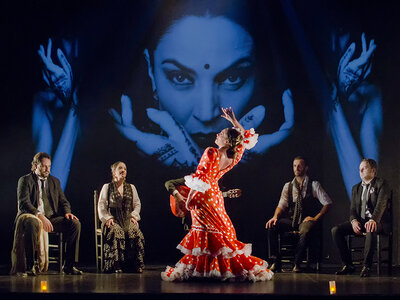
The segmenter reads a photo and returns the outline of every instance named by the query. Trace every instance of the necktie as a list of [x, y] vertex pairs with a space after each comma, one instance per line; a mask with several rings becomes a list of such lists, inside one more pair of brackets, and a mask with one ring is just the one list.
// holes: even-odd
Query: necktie
[[45, 180], [42, 180], [41, 178], [41, 182], [42, 198], [44, 208], [44, 212], [46, 217], [50, 217], [53, 215], [53, 211], [50, 205], [48, 197], [45, 186]]
[[294, 215], [293, 216], [292, 227], [297, 227], [301, 222], [302, 217], [303, 201], [302, 192], [299, 184], [296, 179], [295, 182], [295, 186], [298, 192], [298, 196], [295, 205]]
[[361, 206], [362, 204], [361, 211], [361, 219], [365, 219], [366, 215], [366, 208], [368, 197], [369, 184], [364, 184], [363, 186], [363, 190], [361, 200], [362, 200]]

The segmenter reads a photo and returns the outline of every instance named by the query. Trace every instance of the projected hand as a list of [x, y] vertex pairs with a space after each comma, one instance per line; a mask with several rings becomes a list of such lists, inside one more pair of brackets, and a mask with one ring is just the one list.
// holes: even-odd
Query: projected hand
[[[261, 154], [265, 153], [268, 149], [282, 142], [289, 135], [294, 124], [294, 108], [291, 90], [288, 89], [283, 92], [282, 97], [282, 102], [284, 110], [284, 116], [285, 120], [279, 129], [279, 130], [271, 134], [266, 134], [258, 136], [258, 142], [255, 147], [245, 152], [245, 154], [242, 160], [248, 160], [252, 154]], [[240, 122], [244, 128], [256, 128], [260, 125], [263, 120], [265, 116], [265, 110], [264, 106], [257, 106], [242, 118], [241, 118]]]
[[367, 49], [365, 34], [366, 33], [362, 33], [361, 38], [362, 47], [362, 51], [359, 57], [351, 61], [352, 58], [355, 52], [355, 43], [353, 42], [348, 48], [342, 57], [339, 63], [338, 68], [338, 82], [339, 90], [341, 94], [347, 97], [352, 93], [369, 74], [371, 70], [371, 61], [372, 55], [376, 48], [376, 44], [372, 38]]
[[51, 56], [52, 41], [50, 37], [49, 39], [47, 47], [47, 54], [43, 45], [40, 45], [38, 52], [44, 65], [42, 72], [43, 78], [50, 88], [54, 88], [55, 92], [63, 101], [71, 97], [72, 90], [72, 85], [73, 75], [71, 67], [69, 63], [61, 49], [57, 49], [57, 55], [58, 59], [61, 64], [61, 67], [53, 63]]
[[110, 113], [114, 120], [119, 131], [127, 138], [136, 143], [137, 147], [142, 151], [148, 155], [153, 155], [163, 164], [168, 166], [175, 165], [179, 167], [196, 166], [201, 156], [199, 148], [193, 141], [190, 136], [182, 126], [176, 122], [168, 112], [149, 108], [147, 110], [148, 117], [162, 129], [168, 136], [164, 136], [153, 134], [143, 132], [137, 129], [133, 123], [132, 115], [133, 115], [131, 99], [125, 95], [121, 95], [121, 115], [114, 109], [110, 109]]

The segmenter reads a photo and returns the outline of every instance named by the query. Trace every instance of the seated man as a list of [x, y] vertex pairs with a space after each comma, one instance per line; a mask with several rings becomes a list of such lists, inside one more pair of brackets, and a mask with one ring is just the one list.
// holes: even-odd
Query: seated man
[[285, 184], [282, 191], [280, 200], [273, 216], [266, 224], [266, 229], [270, 230], [270, 243], [271, 255], [277, 258], [271, 267], [272, 271], [277, 272], [281, 271], [281, 261], [280, 252], [277, 245], [278, 233], [293, 231], [299, 231], [299, 241], [296, 248], [293, 272], [301, 272], [300, 266], [305, 250], [308, 246], [310, 241], [310, 236], [318, 229], [321, 219], [330, 209], [332, 202], [331, 200], [318, 181], [313, 181], [307, 176], [308, 168], [306, 160], [299, 156], [294, 158], [293, 165], [293, 169], [295, 177], [292, 181]]
[[[83, 273], [74, 266], [78, 257], [80, 230], [81, 232], [81, 225], [77, 217], [71, 213], [70, 204], [66, 198], [62, 190], [58, 179], [50, 175], [51, 163], [51, 158], [47, 153], [39, 152], [34, 157], [32, 163], [32, 172], [21, 177], [18, 182], [17, 192], [18, 208], [18, 213], [16, 219], [16, 227], [15, 232], [23, 232], [23, 245], [25, 249], [25, 258], [18, 257], [17, 253], [21, 253], [15, 247], [17, 241], [14, 240], [14, 246], [12, 252], [12, 261], [13, 267], [11, 273], [14, 273], [20, 270], [15, 270], [16, 260], [22, 260], [26, 259], [26, 270], [27, 275], [33, 276], [37, 275], [38, 269], [37, 263], [39, 246], [39, 235], [42, 227], [46, 232], [62, 232], [66, 243], [65, 263], [64, 272], [67, 274], [79, 275]], [[27, 218], [24, 216], [34, 216]]]
[[383, 179], [376, 177], [377, 165], [373, 159], [362, 159], [359, 169], [361, 182], [353, 186], [349, 221], [338, 225], [332, 228], [332, 237], [339, 251], [344, 266], [335, 274], [340, 275], [351, 274], [355, 271], [352, 262], [352, 257], [345, 238], [348, 235], [360, 235], [365, 234], [366, 237], [364, 247], [363, 267], [360, 274], [361, 277], [368, 277], [372, 262], [377, 240], [377, 233], [385, 232], [389, 232], [391, 223], [389, 215], [385, 213], [390, 195], [388, 185]]

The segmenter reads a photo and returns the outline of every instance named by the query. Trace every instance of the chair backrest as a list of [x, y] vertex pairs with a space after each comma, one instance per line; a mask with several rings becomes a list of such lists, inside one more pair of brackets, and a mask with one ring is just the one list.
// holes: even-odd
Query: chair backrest
[[392, 225], [393, 223], [393, 194], [393, 190], [391, 190], [389, 196], [387, 207], [388, 214]]
[[393, 218], [393, 190], [391, 190], [389, 194], [389, 196], [386, 210], [385, 214], [387, 214], [387, 219], [389, 220], [390, 224], [390, 230], [389, 234], [392, 235], [393, 233], [393, 225], [395, 220]]
[[102, 271], [103, 271], [104, 262], [103, 251], [103, 244], [102, 225], [100, 219], [99, 221], [98, 213], [98, 209], [99, 192], [96, 190], [94, 190], [94, 206], [93, 204], [94, 210], [94, 227], [95, 243], [96, 263], [97, 271], [101, 272]]
[[93, 204], [94, 210], [94, 219], [95, 233], [96, 231], [96, 230], [101, 228], [101, 223], [98, 216], [98, 204], [99, 194], [98, 190], [94, 190], [94, 206]]

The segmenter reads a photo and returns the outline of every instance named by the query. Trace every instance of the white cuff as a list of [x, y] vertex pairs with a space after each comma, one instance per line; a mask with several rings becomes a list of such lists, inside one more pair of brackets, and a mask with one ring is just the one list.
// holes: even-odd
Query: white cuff
[[189, 188], [197, 191], [203, 193], [209, 189], [211, 188], [211, 184], [207, 183], [196, 177], [192, 177], [192, 175], [188, 175], [184, 177], [185, 179], [185, 183]]

